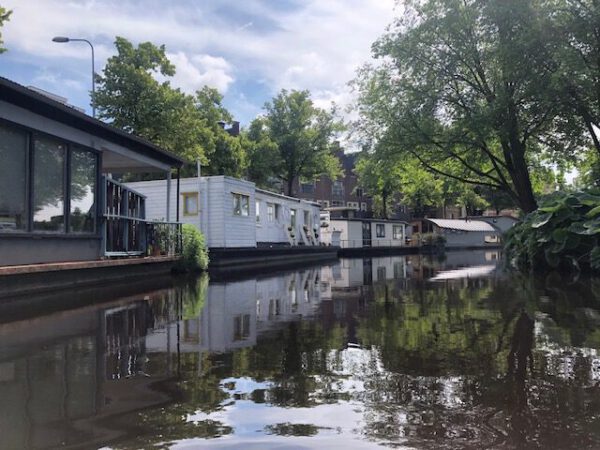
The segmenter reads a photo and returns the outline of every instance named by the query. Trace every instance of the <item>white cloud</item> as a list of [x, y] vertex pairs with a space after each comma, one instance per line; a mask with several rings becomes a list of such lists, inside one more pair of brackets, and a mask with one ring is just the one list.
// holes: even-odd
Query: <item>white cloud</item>
[[233, 76], [231, 75], [232, 67], [224, 58], [211, 56], [206, 54], [194, 55], [190, 57], [182, 51], [175, 53], [169, 53], [168, 56], [176, 67], [176, 74], [171, 80], [172, 85], [179, 87], [186, 92], [191, 94], [206, 85], [215, 88], [222, 94], [226, 93], [229, 86], [234, 80]]
[[3, 62], [29, 59], [30, 64], [39, 64], [61, 73], [65, 78], [74, 78], [74, 72], [84, 77], [87, 69], [83, 61], [89, 58], [89, 48], [83, 44], [57, 44], [50, 41], [54, 35], [85, 37], [93, 41], [96, 49], [97, 68], [101, 68], [114, 49], [112, 42], [117, 34], [135, 42], [148, 41], [165, 45], [178, 70], [172, 84], [190, 92], [205, 84], [215, 87], [224, 93], [235, 86], [238, 93], [258, 82], [268, 86], [269, 92], [259, 100], [249, 91], [246, 98], [253, 98], [258, 113], [264, 101], [281, 89], [310, 89], [318, 105], [327, 105], [333, 100], [342, 107], [353, 100], [346, 83], [353, 78], [357, 67], [369, 59], [371, 44], [394, 18], [394, 0], [312, 0], [299, 3], [291, 10], [282, 5], [260, 0], [207, 2], [185, 2], [167, 3], [157, 0], [89, 0], [68, 2], [63, 0], [4, 0], [3, 5], [15, 11], [2, 33], [10, 52], [2, 56]]

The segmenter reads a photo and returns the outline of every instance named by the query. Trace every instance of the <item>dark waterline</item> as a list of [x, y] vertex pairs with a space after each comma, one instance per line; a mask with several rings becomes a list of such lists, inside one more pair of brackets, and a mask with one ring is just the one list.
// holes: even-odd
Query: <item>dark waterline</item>
[[497, 251], [448, 252], [445, 259], [410, 256], [342, 260], [335, 264], [232, 282], [209, 282], [206, 276], [191, 280], [180, 280], [148, 292], [95, 292], [106, 301], [72, 307], [76, 293], [64, 297], [71, 309], [46, 311], [38, 306], [34, 317], [4, 315], [0, 328], [0, 448], [239, 448], [405, 448], [600, 448], [600, 280], [567, 280], [552, 275], [540, 280], [502, 272]]

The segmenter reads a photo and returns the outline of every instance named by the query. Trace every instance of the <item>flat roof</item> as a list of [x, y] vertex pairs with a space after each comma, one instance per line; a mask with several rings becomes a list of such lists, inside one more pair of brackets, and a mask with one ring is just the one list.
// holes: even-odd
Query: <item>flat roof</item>
[[180, 167], [187, 161], [180, 157], [159, 147], [147, 140], [119, 129], [40, 93], [0, 76], [0, 99], [33, 112], [44, 117], [97, 136], [159, 161], [172, 167]]
[[402, 224], [409, 225], [408, 222], [397, 219], [386, 219], [364, 218], [341, 218], [335, 217], [337, 218], [330, 218], [330, 222], [334, 221], [338, 221], [361, 222], [368, 222], [389, 223]]
[[492, 225], [487, 222], [479, 220], [449, 219], [423, 219], [431, 222], [437, 226], [441, 228], [462, 231], [474, 231], [495, 232], [497, 231]]

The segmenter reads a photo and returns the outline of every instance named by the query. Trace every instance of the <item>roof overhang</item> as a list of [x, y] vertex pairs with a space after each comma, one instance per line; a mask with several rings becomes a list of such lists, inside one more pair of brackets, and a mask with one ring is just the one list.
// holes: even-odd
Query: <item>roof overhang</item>
[[[31, 112], [37, 115], [89, 134], [111, 143], [127, 151], [120, 153], [127, 153], [114, 158], [114, 167], [127, 166], [128, 171], [147, 168], [144, 161], [154, 160], [167, 167], [181, 167], [186, 161], [146, 140], [126, 132], [85, 114], [35, 91], [4, 78], [0, 77], [0, 100]], [[129, 160], [129, 165], [125, 164], [125, 160]], [[101, 149], [110, 151], [110, 149]]]

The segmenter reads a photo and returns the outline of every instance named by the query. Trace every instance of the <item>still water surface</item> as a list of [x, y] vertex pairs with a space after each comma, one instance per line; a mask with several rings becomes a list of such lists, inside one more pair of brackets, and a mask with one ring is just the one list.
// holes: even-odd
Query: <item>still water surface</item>
[[531, 279], [502, 272], [497, 252], [449, 252], [444, 261], [412, 256], [344, 260], [330, 265], [236, 281], [209, 282], [206, 276], [191, 280], [179, 280], [174, 286], [34, 318], [24, 318], [0, 324], [0, 448], [242, 448], [423, 448], [600, 448], [600, 280]]

